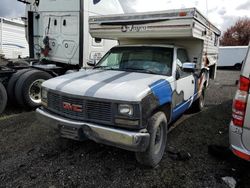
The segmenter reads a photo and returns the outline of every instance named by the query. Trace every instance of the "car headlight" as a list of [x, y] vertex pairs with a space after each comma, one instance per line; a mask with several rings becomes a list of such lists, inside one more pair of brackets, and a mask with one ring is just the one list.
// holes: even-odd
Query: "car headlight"
[[123, 115], [132, 116], [134, 114], [133, 107], [132, 105], [126, 104], [122, 104], [118, 105], [118, 110], [119, 114]]

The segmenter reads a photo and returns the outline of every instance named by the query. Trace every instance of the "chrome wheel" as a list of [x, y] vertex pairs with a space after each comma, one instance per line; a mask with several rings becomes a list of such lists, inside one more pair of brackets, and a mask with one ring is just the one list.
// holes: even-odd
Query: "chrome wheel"
[[46, 80], [42, 79], [37, 79], [39, 80], [36, 80], [30, 85], [29, 90], [29, 96], [31, 100], [35, 103], [40, 104], [41, 102], [41, 84]]

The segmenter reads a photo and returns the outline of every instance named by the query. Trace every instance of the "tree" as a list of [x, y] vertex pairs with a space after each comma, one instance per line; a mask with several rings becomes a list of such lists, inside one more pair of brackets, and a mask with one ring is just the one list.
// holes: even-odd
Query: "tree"
[[235, 25], [234, 25], [227, 29], [225, 33], [223, 35], [220, 41], [220, 45], [223, 46], [239, 46], [248, 45], [248, 44], [250, 40], [250, 18], [244, 17], [246, 18], [241, 18], [236, 21]]

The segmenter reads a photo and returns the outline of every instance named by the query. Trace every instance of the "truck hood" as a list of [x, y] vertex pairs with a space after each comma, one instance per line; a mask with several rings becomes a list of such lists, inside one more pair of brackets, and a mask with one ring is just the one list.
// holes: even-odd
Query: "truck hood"
[[126, 101], [139, 101], [151, 91], [149, 85], [161, 79], [169, 79], [172, 77], [142, 73], [129, 72], [109, 70], [84, 70], [78, 72], [54, 78], [44, 82], [42, 86], [52, 90], [74, 95], [92, 97], [106, 99]]

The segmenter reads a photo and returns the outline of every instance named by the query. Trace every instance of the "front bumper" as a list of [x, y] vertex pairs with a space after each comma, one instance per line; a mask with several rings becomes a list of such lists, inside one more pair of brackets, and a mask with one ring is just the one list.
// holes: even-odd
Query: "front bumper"
[[113, 146], [132, 151], [139, 151], [141, 152], [146, 150], [148, 146], [150, 137], [149, 133], [136, 132], [127, 130], [107, 127], [101, 125], [85, 122], [77, 121], [61, 117], [57, 115], [51, 113], [42, 108], [37, 108], [36, 113], [37, 119], [41, 122], [49, 126], [54, 128], [59, 131], [62, 137], [68, 138], [76, 140], [82, 140], [87, 138], [96, 142], [105, 144]]

